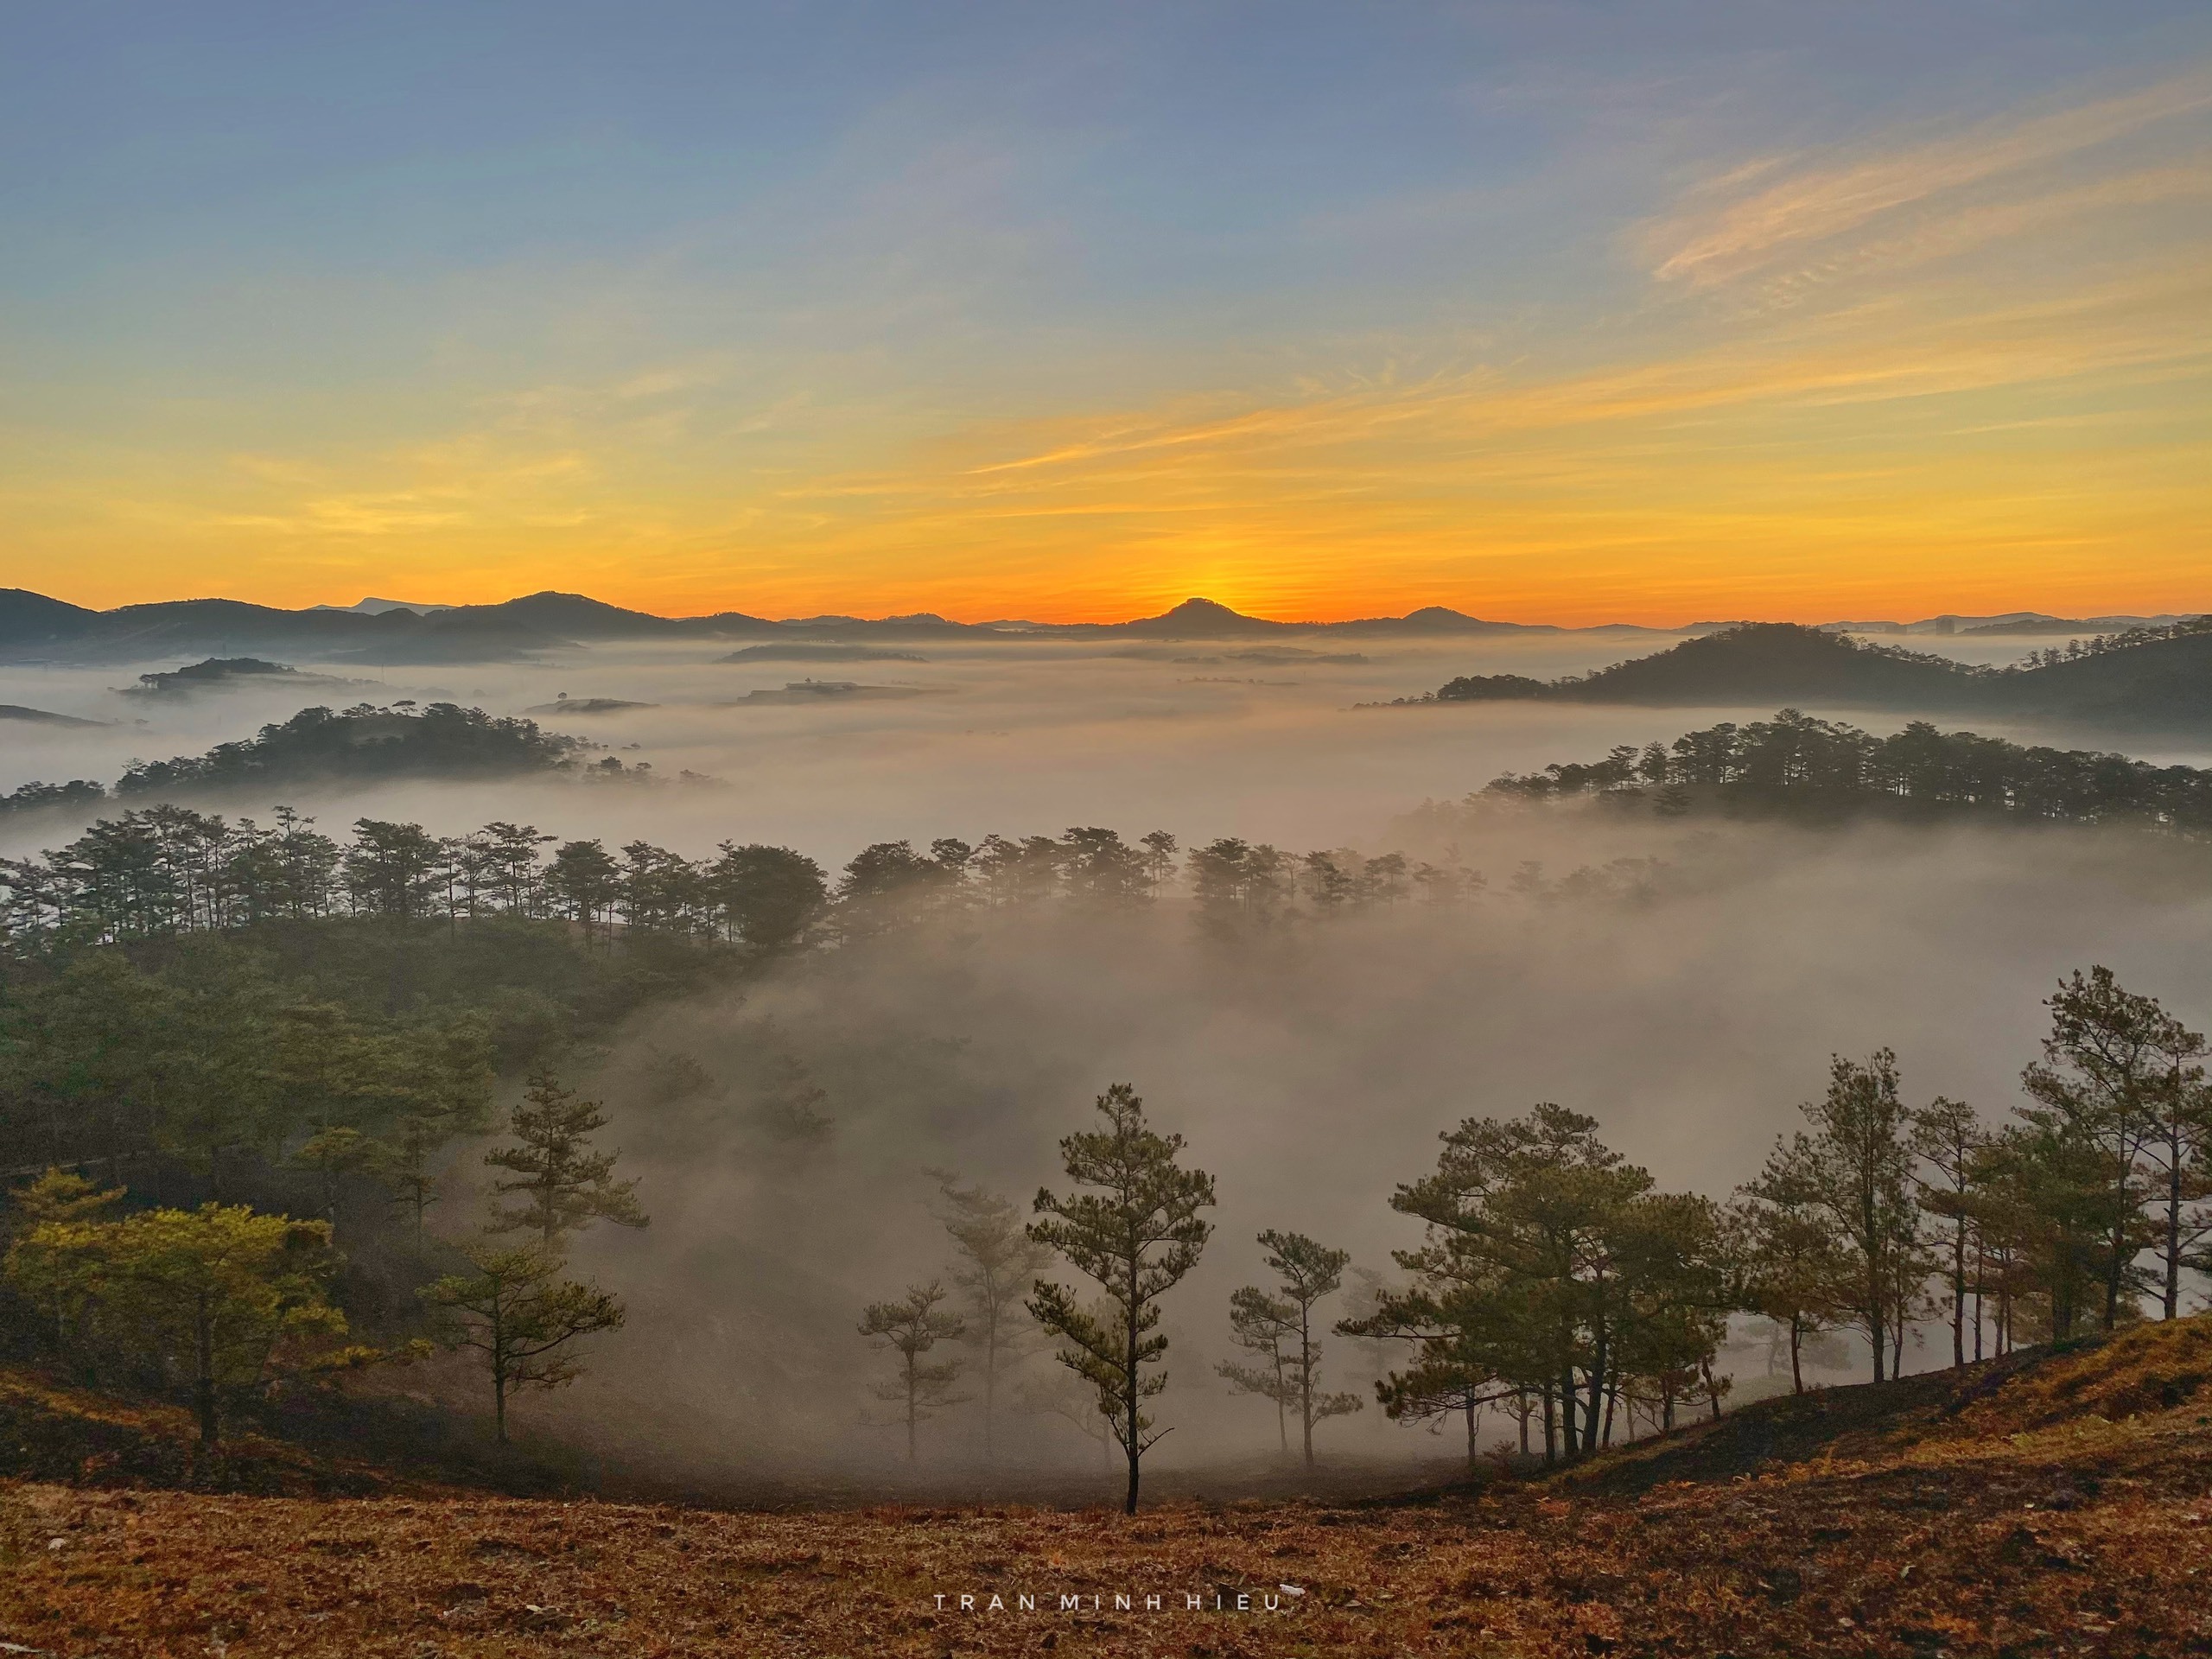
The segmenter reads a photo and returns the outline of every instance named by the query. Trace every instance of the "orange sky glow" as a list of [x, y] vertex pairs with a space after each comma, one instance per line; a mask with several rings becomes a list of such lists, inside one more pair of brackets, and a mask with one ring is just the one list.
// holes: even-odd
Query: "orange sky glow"
[[92, 606], [213, 594], [289, 607], [376, 596], [460, 604], [557, 588], [653, 612], [1122, 620], [1199, 594], [1262, 616], [1328, 620], [1439, 605], [1514, 621], [1898, 619], [2032, 609], [2070, 616], [2212, 609], [2212, 61], [2201, 59], [1910, 117], [1856, 112], [1824, 142], [1698, 130], [1643, 172], [1637, 142], [1561, 143], [1536, 173], [1287, 210], [1214, 288], [1092, 282], [1069, 223], [1024, 195], [1024, 134], [924, 145], [883, 192], [862, 162], [848, 194], [779, 206], [772, 260], [758, 226], [645, 226], [618, 251], [519, 250], [480, 272], [414, 252], [397, 275], [282, 245], [281, 276], [247, 270], [228, 243], [181, 251], [137, 313], [98, 286], [16, 307], [16, 372], [0, 385], [0, 581]]

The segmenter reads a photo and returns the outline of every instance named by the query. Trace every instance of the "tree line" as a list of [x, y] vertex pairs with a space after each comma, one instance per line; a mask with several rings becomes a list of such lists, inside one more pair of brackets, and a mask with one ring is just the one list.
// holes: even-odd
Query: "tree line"
[[1618, 1412], [1671, 1427], [1678, 1408], [1701, 1398], [1716, 1415], [1727, 1385], [1714, 1369], [1732, 1314], [1768, 1319], [1786, 1341], [1799, 1390], [1805, 1344], [1824, 1332], [1847, 1328], [1865, 1339], [1875, 1382], [1901, 1370], [1909, 1333], [1929, 1319], [1948, 1325], [1954, 1365], [2139, 1318], [2146, 1294], [2164, 1319], [2181, 1313], [2183, 1273], [2212, 1267], [2202, 1243], [2212, 1221], [2212, 1090], [2205, 1084], [2205, 1039], [2100, 967], [2070, 976], [2046, 1002], [2052, 1023], [2007, 1122], [1993, 1126], [1955, 1100], [1907, 1104], [1893, 1054], [1833, 1060], [1826, 1094], [1802, 1107], [1806, 1127], [1777, 1141], [1758, 1174], [1726, 1201], [1656, 1192], [1650, 1176], [1601, 1144], [1594, 1119], [1547, 1103], [1515, 1120], [1470, 1119], [1446, 1134], [1436, 1172], [1397, 1190], [1392, 1205], [1425, 1224], [1426, 1243], [1396, 1257], [1414, 1283], [1346, 1330], [1408, 1342], [1418, 1357], [1382, 1385], [1391, 1415], [1421, 1417], [1503, 1403], [1522, 1424], [1541, 1419], [1546, 1461], [1611, 1444]]
[[[2016, 673], [2133, 649], [2140, 645], [2212, 632], [2212, 615], [2198, 615], [2164, 625], [2135, 625], [2107, 633], [2069, 639], [2063, 646], [2054, 645], [2031, 650], [2018, 662], [1996, 671], [2001, 673]], [[1967, 631], [1972, 634], [1998, 631], [1986, 628]]]
[[1552, 764], [1536, 772], [1501, 776], [1470, 801], [1540, 801], [1587, 796], [1667, 814], [1701, 810], [1979, 813], [2036, 822], [2133, 825], [2198, 839], [2212, 834], [2212, 770], [2152, 764], [2115, 753], [2029, 747], [1966, 731], [1945, 733], [1919, 720], [1885, 737], [1785, 709], [1771, 721], [1720, 723], [1660, 744], [1616, 747], [1600, 761]]
[[946, 912], [1058, 899], [1108, 907], [1141, 905], [1171, 891], [1185, 892], [1202, 918], [1229, 926], [1280, 919], [1302, 902], [1318, 912], [1412, 900], [1448, 902], [1481, 891], [1479, 874], [1385, 855], [1325, 849], [1297, 855], [1266, 843], [1224, 837], [1183, 854], [1174, 836], [1158, 830], [1129, 842], [1110, 829], [1076, 826], [1059, 836], [939, 838], [919, 851], [907, 840], [865, 847], [832, 883], [816, 861], [788, 848], [723, 841], [714, 857], [696, 861], [640, 839], [611, 849], [600, 839], [562, 841], [530, 825], [498, 821], [461, 836], [437, 836], [417, 823], [359, 818], [342, 842], [292, 809], [279, 806], [268, 823], [163, 804], [98, 820], [79, 838], [33, 859], [0, 860], [0, 939], [19, 956], [65, 946], [248, 930], [265, 922], [346, 917], [455, 924], [494, 918], [563, 921], [600, 940], [614, 931], [684, 936], [773, 955], [813, 938], [833, 941]]

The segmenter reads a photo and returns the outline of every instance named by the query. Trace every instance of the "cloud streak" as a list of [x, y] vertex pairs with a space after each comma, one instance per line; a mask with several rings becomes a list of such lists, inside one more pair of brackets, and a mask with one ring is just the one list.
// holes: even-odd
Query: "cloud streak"
[[[1916, 207], [1986, 182], [2078, 156], [2166, 121], [2212, 109], [2212, 76], [2198, 70], [2133, 92], [2037, 117], [1991, 122], [1965, 134], [1874, 155], [1841, 165], [1808, 166], [1746, 194], [1730, 194], [1729, 186], [1765, 178], [1770, 168], [1737, 169], [1700, 195], [1706, 198], [1649, 227], [1645, 238], [1655, 277], [1700, 288], [1727, 282], [1808, 246], [1861, 228], [1903, 209]], [[2049, 200], [2077, 209], [2098, 201], [2096, 191], [2062, 191]]]

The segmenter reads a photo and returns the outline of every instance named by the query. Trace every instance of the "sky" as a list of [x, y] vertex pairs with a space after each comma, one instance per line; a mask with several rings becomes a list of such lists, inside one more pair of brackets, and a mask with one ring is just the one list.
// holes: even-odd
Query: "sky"
[[1872, 619], [2031, 608], [2072, 615], [2212, 607], [2212, 11], [2200, 3], [1827, 0], [1090, 5], [806, 3], [114, 4], [11, 9], [0, 26], [0, 581], [93, 606], [213, 594], [292, 606], [377, 596], [467, 603], [555, 587], [657, 611], [1116, 619], [1201, 594], [1264, 615], [1331, 620], [1436, 604], [1522, 621]]

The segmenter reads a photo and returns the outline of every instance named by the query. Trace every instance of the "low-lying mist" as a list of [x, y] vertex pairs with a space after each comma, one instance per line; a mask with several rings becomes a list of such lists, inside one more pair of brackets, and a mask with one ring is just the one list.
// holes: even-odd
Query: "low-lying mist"
[[[99, 668], [0, 667], [0, 702], [111, 723], [93, 728], [0, 721], [0, 793], [32, 779], [113, 781], [130, 761], [197, 753], [310, 704], [450, 700], [505, 715], [597, 698], [650, 707], [531, 716], [671, 781], [649, 788], [547, 780], [287, 790], [285, 798], [337, 828], [360, 816], [419, 820], [445, 834], [497, 818], [531, 820], [566, 837], [646, 838], [695, 858], [726, 837], [791, 845], [833, 867], [872, 841], [945, 835], [1054, 833], [1077, 823], [1173, 830], [1188, 842], [1234, 835], [1292, 846], [1372, 845], [1385, 822], [1427, 798], [1455, 799], [1497, 775], [1660, 739], [1715, 720], [1768, 718], [1773, 709], [1659, 709], [1515, 704], [1392, 709], [1357, 707], [1425, 693], [1457, 674], [1506, 672], [1551, 677], [1662, 649], [1670, 639], [1564, 634], [1357, 645], [1358, 664], [1246, 659], [1316, 647], [1232, 642], [922, 644], [923, 663], [731, 664], [716, 646], [606, 645], [543, 663], [323, 671], [355, 683], [308, 692], [268, 676], [171, 697], [123, 696], [139, 671], [174, 662]], [[83, 822], [44, 813], [0, 820], [0, 853], [19, 854], [65, 841]], [[805, 677], [912, 690], [900, 698], [810, 697], [796, 702], [745, 701]], [[2080, 744], [2095, 734], [2050, 734], [1986, 722], [1991, 734]], [[266, 815], [270, 800], [212, 802], [229, 811]], [[2161, 750], [2153, 759], [2197, 762], [2212, 756]], [[693, 786], [672, 782], [686, 769], [717, 781]], [[1986, 655], [1998, 646], [1961, 641], [1961, 653]], [[1904, 717], [1859, 716], [1885, 728]]]
[[[939, 1167], [1021, 1199], [1063, 1181], [1055, 1147], [1110, 1082], [1129, 1081], [1218, 1183], [1217, 1229], [1198, 1269], [1169, 1297], [1162, 1466], [1216, 1464], [1275, 1446], [1274, 1409], [1220, 1382], [1230, 1290], [1268, 1279], [1254, 1236], [1265, 1227], [1305, 1231], [1384, 1274], [1419, 1229], [1388, 1207], [1392, 1187], [1433, 1167], [1438, 1133], [1469, 1116], [1514, 1116], [1546, 1099], [1597, 1116], [1608, 1141], [1669, 1187], [1726, 1195], [1822, 1086], [1828, 1053], [1897, 1049], [1911, 1099], [1948, 1093], [2001, 1119], [2047, 1020], [2038, 1002], [2064, 970], [2102, 961], [2200, 1027], [2212, 1009], [2201, 964], [2212, 909], [2205, 849], [2121, 835], [2059, 831], [1631, 828], [1570, 810], [1497, 815], [1458, 826], [1459, 854], [1489, 867], [1489, 889], [1465, 903], [1395, 906], [1300, 920], [1228, 943], [1205, 933], [1179, 901], [1112, 915], [1062, 905], [957, 915], [793, 965], [745, 995], [667, 1008], [642, 1021], [581, 1083], [608, 1100], [616, 1141], [654, 1217], [645, 1233], [592, 1235], [578, 1259], [632, 1301], [631, 1326], [539, 1421], [708, 1481], [767, 1476], [895, 1479], [904, 1445], [868, 1391], [889, 1369], [854, 1330], [862, 1306], [950, 1271], [952, 1249], [929, 1212]], [[1096, 1467], [1097, 1449], [1061, 1418], [1014, 1411], [1001, 1425], [1007, 1466]], [[1451, 1444], [1389, 1422], [1370, 1406], [1319, 1431], [1324, 1452], [1406, 1458], [1451, 1453]], [[979, 1433], [973, 1405], [924, 1427], [924, 1478], [974, 1478]], [[1328, 1385], [1361, 1390], [1392, 1356], [1329, 1338]], [[1564, 887], [1554, 878], [1632, 854], [1658, 861]], [[1764, 1350], [1726, 1356], [1749, 1389], [1768, 1369]], [[1907, 1369], [1948, 1360], [1947, 1338], [1936, 1332]], [[1046, 1387], [1054, 1369], [1041, 1357], [1024, 1374]]]
[[[169, 700], [120, 697], [127, 671], [7, 671], [0, 700], [124, 724], [92, 728], [8, 724], [0, 785], [116, 776], [129, 760], [194, 753], [315, 702], [448, 698], [502, 713], [600, 697], [652, 707], [539, 717], [669, 781], [512, 780], [286, 791], [333, 831], [363, 815], [456, 835], [496, 817], [569, 838], [644, 839], [696, 859], [726, 839], [793, 846], [834, 871], [868, 842], [1109, 828], [1378, 854], [1391, 850], [1484, 875], [1471, 897], [1299, 918], [1230, 943], [1205, 933], [1182, 897], [1110, 914], [1069, 903], [960, 913], [791, 961], [736, 993], [655, 1009], [563, 1078], [603, 1099], [652, 1226], [586, 1234], [576, 1262], [629, 1303], [628, 1328], [591, 1343], [581, 1383], [521, 1405], [518, 1421], [704, 1486], [783, 1481], [871, 1489], [899, 1478], [903, 1442], [869, 1389], [889, 1368], [855, 1329], [864, 1306], [950, 1270], [951, 1246], [930, 1212], [939, 1168], [1020, 1200], [1063, 1181], [1056, 1149], [1110, 1083], [1129, 1082], [1219, 1185], [1216, 1233], [1197, 1272], [1169, 1296], [1160, 1468], [1213, 1465], [1275, 1447], [1274, 1408], [1221, 1382], [1230, 1292], [1267, 1279], [1255, 1234], [1291, 1229], [1352, 1252], [1354, 1272], [1330, 1319], [1419, 1232], [1388, 1206], [1391, 1189], [1433, 1166], [1438, 1134], [1468, 1116], [1515, 1116], [1547, 1099], [1596, 1116], [1608, 1141], [1669, 1187], [1726, 1195], [1822, 1085], [1828, 1053], [1897, 1049], [1910, 1099], [1957, 1096], [2000, 1121], [2047, 1021], [2038, 1002], [2063, 972], [2101, 961], [2200, 1029], [2212, 1015], [2204, 967], [2212, 896], [2205, 849], [2133, 833], [2014, 827], [1801, 830], [1554, 809], [1442, 809], [1495, 777], [1774, 711], [1504, 704], [1359, 709], [1470, 672], [1571, 673], [1660, 643], [1544, 637], [1357, 648], [1364, 664], [1253, 663], [1229, 645], [918, 647], [927, 663], [721, 664], [701, 648], [606, 648], [558, 663], [400, 671], [313, 699], [262, 684]], [[1036, 1354], [1005, 1391], [1001, 1470], [1097, 1470], [1101, 1448], [1048, 1405], [1058, 1372]], [[1452, 1444], [1386, 1421], [1373, 1402], [1319, 1431], [1324, 1453], [1448, 1458]], [[978, 1410], [969, 1403], [923, 1428], [924, 1477], [952, 1483], [977, 1476]], [[912, 690], [899, 698], [741, 702], [804, 675]], [[93, 813], [0, 818], [0, 853], [60, 846]], [[1326, 1386], [1361, 1391], [1397, 1356], [1327, 1337]], [[457, 1155], [442, 1227], [465, 1230], [481, 1145]], [[1742, 1348], [1724, 1357], [1749, 1388], [1767, 1357]], [[263, 799], [194, 803], [265, 817]]]

